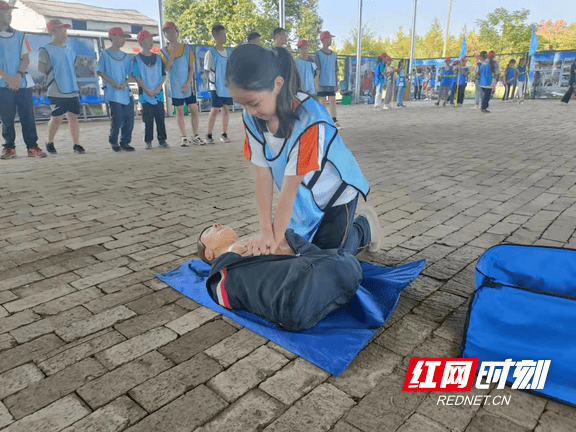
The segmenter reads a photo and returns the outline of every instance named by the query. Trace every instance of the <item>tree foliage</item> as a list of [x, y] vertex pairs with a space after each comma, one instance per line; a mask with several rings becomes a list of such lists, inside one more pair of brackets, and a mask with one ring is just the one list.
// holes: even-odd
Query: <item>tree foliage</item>
[[[261, 0], [257, 2], [253, 0], [164, 0], [166, 20], [175, 21], [181, 32], [181, 36], [192, 43], [209, 45], [213, 43], [211, 29], [214, 24], [221, 24], [226, 28], [228, 45], [238, 45], [244, 42], [248, 33], [255, 30], [261, 34], [263, 43], [268, 46], [271, 44], [273, 29], [278, 26], [278, 2], [274, 0]], [[286, 16], [286, 27], [288, 34], [293, 34], [298, 38], [308, 39], [313, 49], [317, 47], [322, 21], [318, 14], [318, 0], [286, 0], [285, 12]]]
[[554, 50], [576, 48], [576, 23], [569, 26], [565, 20], [558, 20], [554, 22], [551, 20], [541, 20], [536, 31], [541, 49]]

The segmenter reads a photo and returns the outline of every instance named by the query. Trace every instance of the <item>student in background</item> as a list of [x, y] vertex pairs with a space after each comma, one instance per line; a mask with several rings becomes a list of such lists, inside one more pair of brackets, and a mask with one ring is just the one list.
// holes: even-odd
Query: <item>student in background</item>
[[317, 65], [309, 57], [309, 46], [307, 40], [300, 40], [298, 43], [298, 56], [296, 59], [296, 64], [302, 80], [302, 90], [313, 96], [316, 95], [316, 87], [318, 86], [319, 78], [317, 72]]
[[443, 102], [443, 106], [446, 106], [449, 97], [450, 89], [452, 82], [453, 72], [453, 68], [450, 62], [451, 58], [446, 58], [445, 63], [440, 69], [440, 75], [441, 79], [440, 84], [440, 88], [438, 98], [436, 105], [439, 105], [442, 100]]
[[384, 74], [385, 66], [383, 62], [387, 57], [386, 53], [382, 53], [377, 59], [377, 63], [373, 70], [374, 70], [374, 87], [375, 95], [374, 110], [381, 108], [382, 102], [382, 93], [384, 89], [384, 85], [385, 81]]
[[421, 100], [421, 94], [423, 82], [422, 73], [421, 69], [415, 66], [414, 71], [413, 85], [414, 89], [414, 100]]
[[67, 38], [67, 29], [72, 27], [56, 19], [48, 22], [47, 28], [53, 40], [39, 50], [39, 57], [38, 70], [46, 76], [46, 80], [49, 84], [47, 93], [50, 103], [52, 112], [48, 127], [46, 148], [49, 153], [57, 154], [54, 144], [55, 137], [65, 115], [68, 120], [73, 143], [73, 149], [75, 154], [82, 154], [86, 152], [79, 142], [79, 124], [77, 116], [80, 112], [79, 89], [75, 73], [76, 53], [66, 44]]
[[465, 92], [468, 78], [470, 71], [469, 67], [467, 65], [467, 60], [465, 56], [460, 59], [460, 65], [459, 69], [457, 73], [457, 101], [456, 106], [459, 107], [462, 105], [465, 97]]
[[[525, 98], [526, 84], [527, 80], [526, 79], [527, 70], [525, 60], [524, 58], [520, 58], [518, 67], [515, 70], [515, 75], [517, 83], [517, 90], [516, 97], [520, 99], [518, 103], [523, 103]], [[575, 69], [576, 72], [576, 66]]]
[[406, 85], [404, 62], [402, 58], [398, 64], [398, 73], [396, 85], [397, 89], [397, 107], [405, 107], [404, 103], [404, 97]]
[[252, 32], [250, 32], [247, 37], [247, 42], [250, 44], [255, 44], [259, 46], [262, 46], [261, 36], [258, 32], [254, 31]]
[[133, 62], [133, 74], [139, 86], [140, 101], [142, 105], [142, 118], [145, 128], [145, 134], [144, 138], [146, 149], [151, 149], [154, 135], [154, 123], [156, 123], [157, 137], [160, 148], [168, 148], [165, 124], [164, 96], [162, 88], [166, 77], [162, 62], [161, 57], [151, 51], [153, 44], [153, 37], [148, 31], [144, 30], [137, 34], [137, 40], [142, 48], [141, 52], [134, 57]]
[[397, 71], [392, 65], [392, 59], [389, 57], [385, 58], [386, 66], [384, 74], [386, 82], [386, 90], [383, 109], [391, 109], [390, 105], [392, 98], [394, 90], [394, 81], [395, 77], [394, 75]]
[[284, 47], [287, 43], [287, 37], [285, 29], [281, 27], [276, 27], [273, 31], [273, 46], [276, 47]]
[[322, 49], [316, 52], [315, 62], [319, 70], [319, 82], [317, 90], [317, 94], [321, 103], [325, 106], [329, 105], [329, 112], [336, 127], [340, 129], [341, 127], [337, 120], [336, 105], [336, 101], [335, 96], [338, 89], [338, 71], [337, 54], [329, 48], [332, 43], [332, 36], [329, 31], [325, 31], [320, 34], [320, 38], [322, 43]]
[[[568, 104], [569, 101], [576, 85], [576, 61], [574, 61], [571, 66], [570, 71], [570, 75], [568, 84], [569, 88], [561, 100], [562, 103]], [[536, 78], [534, 80], [536, 83]], [[536, 89], [536, 85], [535, 83], [535, 87]]]
[[[194, 65], [195, 57], [190, 45], [178, 42], [179, 30], [174, 22], [166, 22], [163, 28], [163, 32], [169, 44], [161, 50], [162, 60], [164, 67], [168, 74], [168, 94], [172, 99], [172, 104], [176, 110], [177, 121], [181, 134], [181, 147], [188, 147], [190, 144], [201, 145], [205, 144], [199, 135], [199, 117], [197, 101], [191, 85], [194, 78]], [[188, 106], [193, 134], [191, 138], [187, 137], [184, 115], [184, 105]]]
[[[98, 63], [98, 74], [105, 83], [105, 98], [110, 108], [111, 122], [109, 141], [115, 153], [122, 150], [129, 151], [135, 151], [134, 147], [130, 146], [134, 124], [134, 102], [128, 86], [128, 79], [132, 72], [132, 58], [121, 50], [130, 35], [126, 33], [118, 26], [109, 30], [109, 37], [112, 43], [111, 47], [102, 51]], [[121, 132], [119, 145], [118, 139]]]
[[[509, 100], [510, 92], [512, 88], [515, 83], [515, 65], [516, 61], [515, 59], [511, 59], [508, 64], [505, 70], [504, 77], [504, 93], [502, 101], [506, 101]], [[514, 96], [512, 93], [512, 99]]]
[[12, 18], [11, 13], [15, 7], [4, 1], [0, 1], [0, 51], [2, 55], [0, 59], [0, 117], [2, 124], [2, 135], [5, 141], [0, 159], [10, 159], [16, 157], [15, 140], [16, 136], [15, 129], [15, 117], [17, 111], [21, 123], [23, 139], [26, 145], [29, 157], [44, 157], [48, 156], [37, 145], [38, 138], [36, 129], [33, 105], [33, 91], [34, 83], [31, 77], [26, 72], [30, 62], [29, 55], [31, 48], [24, 34], [10, 26]]
[[218, 114], [222, 110], [222, 133], [219, 140], [226, 143], [230, 142], [227, 133], [229, 122], [229, 107], [233, 105], [233, 101], [227, 88], [224, 82], [228, 57], [228, 52], [224, 45], [226, 42], [226, 31], [223, 25], [216, 24], [212, 28], [212, 35], [215, 41], [215, 46], [210, 48], [206, 53], [204, 59], [204, 77], [208, 76], [212, 107], [209, 116], [207, 133], [205, 141], [208, 144], [214, 144], [214, 140], [212, 134]]

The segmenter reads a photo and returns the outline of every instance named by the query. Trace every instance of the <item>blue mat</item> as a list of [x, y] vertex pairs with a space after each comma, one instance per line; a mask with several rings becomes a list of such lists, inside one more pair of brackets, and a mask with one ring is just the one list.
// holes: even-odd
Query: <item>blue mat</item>
[[361, 261], [363, 272], [362, 284], [353, 298], [348, 304], [333, 312], [311, 329], [298, 332], [285, 331], [260, 317], [244, 311], [233, 311], [223, 308], [212, 300], [204, 286], [209, 274], [209, 265], [199, 260], [192, 260], [169, 272], [157, 275], [157, 277], [175, 289], [202, 305], [214, 310], [272, 341], [334, 375], [339, 376], [389, 317], [396, 305], [401, 291], [413, 281], [424, 268], [424, 259], [396, 267], [385, 267]]

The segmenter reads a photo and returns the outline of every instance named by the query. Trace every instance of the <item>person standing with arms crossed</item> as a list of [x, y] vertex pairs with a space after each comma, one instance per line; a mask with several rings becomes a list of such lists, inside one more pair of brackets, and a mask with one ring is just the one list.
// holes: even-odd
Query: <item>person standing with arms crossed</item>
[[212, 107], [209, 115], [207, 135], [205, 141], [208, 144], [214, 144], [212, 133], [218, 114], [222, 109], [222, 132], [220, 141], [227, 143], [231, 141], [227, 135], [227, 130], [229, 122], [229, 107], [233, 105], [233, 100], [225, 84], [224, 80], [228, 58], [228, 52], [224, 45], [226, 42], [226, 31], [223, 25], [217, 24], [212, 27], [212, 35], [215, 41], [215, 46], [210, 48], [206, 53], [204, 59], [204, 69], [203, 78], [208, 77], [211, 96]]
[[0, 59], [0, 117], [2, 124], [2, 134], [5, 141], [0, 159], [10, 159], [16, 157], [15, 140], [15, 116], [17, 111], [21, 122], [23, 138], [28, 150], [28, 157], [46, 157], [46, 153], [42, 152], [36, 143], [38, 139], [35, 122], [32, 94], [33, 81], [26, 71], [30, 61], [29, 54], [31, 50], [24, 33], [10, 27], [12, 10], [17, 9], [4, 1], [0, 1], [0, 50], [1, 54]]
[[319, 70], [319, 84], [317, 90], [317, 94], [321, 103], [326, 107], [328, 99], [329, 111], [335, 126], [339, 129], [342, 129], [337, 120], [335, 93], [338, 89], [338, 73], [337, 54], [329, 48], [332, 43], [332, 36], [329, 31], [325, 31], [320, 34], [320, 38], [322, 43], [322, 49], [316, 52], [315, 62]]
[[[198, 134], [199, 124], [199, 118], [198, 107], [196, 97], [192, 89], [191, 84], [194, 78], [194, 64], [195, 58], [191, 48], [189, 45], [178, 42], [179, 30], [174, 22], [166, 22], [163, 28], [163, 32], [170, 45], [161, 50], [162, 60], [164, 67], [168, 74], [168, 94], [172, 99], [172, 105], [176, 108], [177, 121], [181, 134], [181, 147], [188, 147], [190, 144], [201, 145], [205, 144]], [[184, 115], [184, 104], [188, 105], [193, 133], [192, 139], [187, 137]]]

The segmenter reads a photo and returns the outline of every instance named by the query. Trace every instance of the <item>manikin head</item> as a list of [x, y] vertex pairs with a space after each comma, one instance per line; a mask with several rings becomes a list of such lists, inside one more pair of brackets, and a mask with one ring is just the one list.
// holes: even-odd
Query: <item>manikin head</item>
[[126, 40], [130, 38], [130, 35], [126, 33], [119, 27], [116, 27], [109, 30], [109, 37], [112, 43], [112, 46], [118, 49], [122, 48], [125, 44]]
[[282, 47], [287, 44], [287, 37], [285, 29], [281, 27], [278, 27], [274, 29], [273, 34], [273, 38], [274, 40], [273, 45], [276, 47]]
[[166, 22], [164, 25], [162, 30], [166, 38], [170, 44], [175, 44], [178, 42], [179, 30], [175, 23], [173, 22]]
[[213, 260], [227, 251], [229, 247], [238, 241], [238, 237], [235, 231], [231, 228], [220, 223], [216, 223], [205, 228], [199, 235], [197, 244], [199, 257], [206, 263], [211, 264]]
[[48, 31], [51, 36], [54, 43], [58, 45], [66, 43], [67, 37], [67, 29], [71, 27], [71, 25], [62, 23], [60, 20], [55, 19], [48, 22], [47, 27]]
[[225, 27], [219, 24], [217, 24], [212, 27], [212, 35], [216, 43], [216, 44], [223, 45], [225, 44], [227, 40]]

